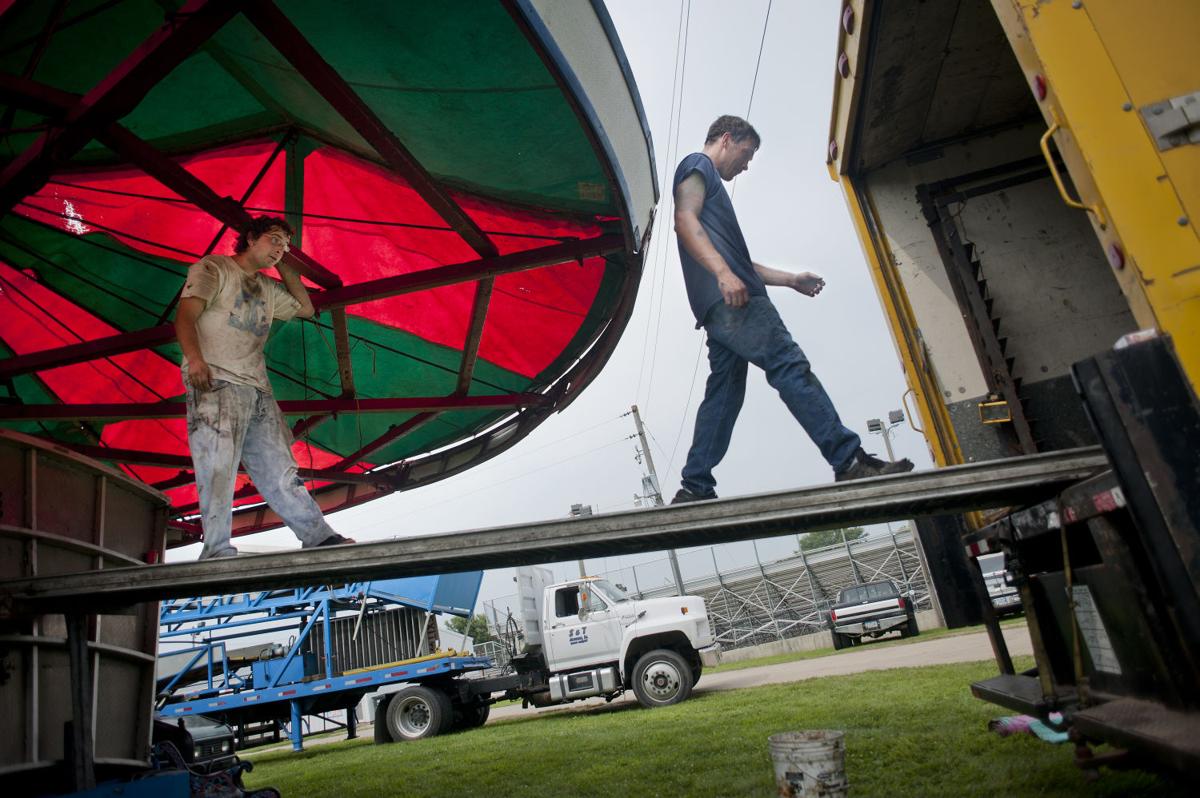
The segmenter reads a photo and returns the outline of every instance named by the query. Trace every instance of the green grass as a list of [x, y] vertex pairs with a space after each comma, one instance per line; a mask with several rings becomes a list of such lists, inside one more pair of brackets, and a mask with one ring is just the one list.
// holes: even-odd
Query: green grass
[[[831, 646], [807, 651], [785, 653], [736, 662], [725, 663], [704, 669], [704, 673], [709, 674], [724, 672], [830, 656], [838, 653]], [[921, 631], [917, 638], [902, 638], [897, 635], [868, 641], [864, 646], [871, 647], [901, 645], [932, 639], [978, 633], [985, 629], [982, 625], [955, 629], [937, 628]], [[1001, 620], [1001, 627], [1005, 628], [1025, 625], [1025, 619], [1021, 617]], [[862, 650], [858, 648], [850, 650]]]
[[[246, 776], [247, 787], [276, 786], [286, 798], [478, 795], [547, 798], [558, 796], [762, 796], [774, 794], [773, 775], [766, 737], [781, 730], [838, 729], [846, 731], [847, 771], [853, 796], [1182, 796], [1184, 792], [1144, 772], [1106, 773], [1097, 783], [1087, 784], [1073, 765], [1070, 745], [1053, 746], [1029, 736], [1001, 738], [985, 730], [987, 720], [1007, 713], [970, 696], [968, 683], [995, 674], [992, 662], [853, 674], [742, 690], [700, 693], [680, 705], [651, 711], [629, 704], [503, 720], [478, 729], [417, 742], [377, 746], [364, 739], [314, 746], [302, 753], [268, 752], [254, 756], [255, 770]], [[1030, 658], [1019, 658], [1018, 667], [1029, 667]]]

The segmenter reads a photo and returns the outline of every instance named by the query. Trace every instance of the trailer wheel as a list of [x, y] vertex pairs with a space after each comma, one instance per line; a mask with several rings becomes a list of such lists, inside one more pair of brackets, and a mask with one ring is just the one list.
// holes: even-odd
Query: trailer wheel
[[633, 689], [638, 700], [643, 706], [651, 708], [670, 705], [685, 700], [691, 693], [693, 682], [691, 669], [687, 662], [676, 652], [666, 649], [657, 649], [649, 652], [641, 657], [634, 668], [633, 679]]
[[483, 702], [477, 702], [472, 704], [468, 704], [462, 707], [461, 712], [461, 727], [465, 729], [470, 728], [476, 728], [484, 725], [490, 714], [490, 705]]
[[395, 741], [388, 728], [387, 719], [387, 710], [392, 696], [385, 696], [376, 707], [375, 721], [373, 725], [374, 739], [375, 744], [384, 744], [391, 743]]
[[395, 741], [408, 741], [435, 736], [445, 731], [452, 722], [453, 711], [449, 697], [440, 691], [424, 686], [412, 686], [396, 693], [388, 705], [386, 719], [387, 730]]

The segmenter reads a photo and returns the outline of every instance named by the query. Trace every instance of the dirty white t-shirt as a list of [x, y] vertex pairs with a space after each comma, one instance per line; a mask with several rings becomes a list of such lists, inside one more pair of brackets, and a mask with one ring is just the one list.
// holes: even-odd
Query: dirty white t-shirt
[[[212, 373], [212, 378], [251, 386], [269, 394], [271, 389], [265, 366], [264, 349], [273, 319], [287, 320], [294, 317], [301, 306], [281, 283], [262, 274], [247, 275], [230, 256], [211, 255], [191, 265], [180, 298], [195, 297], [205, 300], [205, 309], [198, 318], [197, 327], [201, 352]], [[186, 355], [181, 364], [186, 379], [188, 365]]]

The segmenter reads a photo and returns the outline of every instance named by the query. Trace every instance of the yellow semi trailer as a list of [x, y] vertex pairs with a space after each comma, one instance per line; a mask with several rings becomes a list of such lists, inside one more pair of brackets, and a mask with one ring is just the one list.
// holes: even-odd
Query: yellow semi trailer
[[[892, 327], [935, 459], [942, 465], [1063, 446], [1089, 438], [1082, 418], [1061, 418], [1052, 406], [1070, 384], [1066, 366], [1134, 330], [1152, 328], [1169, 333], [1194, 390], [1200, 385], [1200, 2], [1193, 0], [881, 0], [854, 0], [844, 8], [828, 159], [830, 172], [842, 185]], [[987, 424], [989, 412], [1012, 422]]]
[[[1125, 369], [1126, 387], [1109, 382], [1128, 424], [1145, 424], [1154, 400], [1135, 394], [1174, 368], [1180, 389], [1160, 418], [1190, 419], [1200, 375], [1200, 2], [1190, 0], [847, 0], [842, 9], [827, 162], [831, 176], [842, 186], [905, 372], [910, 413], [940, 466], [1103, 443], [1120, 471], [1100, 405], [1080, 401], [1082, 374]], [[1195, 442], [1196, 425], [1188, 419], [1177, 432], [1159, 423], [1153, 431], [1169, 456], [1121, 431], [1132, 443], [1124, 460], [1146, 459], [1143, 475], [1159, 470], [1143, 492], [1167, 519], [1161, 552], [1143, 556], [1142, 568], [1172, 557], [1170, 572], [1130, 576], [1129, 552], [1154, 536], [1131, 522], [1126, 537], [1091, 527], [1069, 534], [1063, 521], [1058, 556], [1023, 543], [979, 517], [926, 522], [921, 534], [948, 623], [969, 623], [988, 612], [963, 599], [975, 579], [958, 540], [991, 542], [1026, 560], [1022, 592], [1039, 661], [1027, 701], [998, 701], [1023, 708], [1089, 707], [1121, 693], [1136, 672], [1148, 684], [1174, 666], [1198, 684], [1200, 640], [1192, 620], [1200, 574], [1196, 495], [1200, 488]], [[1135, 353], [1140, 365], [1112, 365], [1113, 346], [1153, 331], [1166, 361]], [[1200, 739], [1196, 699], [1164, 696], [1167, 710], [1186, 709], [1178, 739]], [[1112, 606], [1103, 640], [1080, 628], [1082, 607], [1092, 600], [1100, 628]], [[1144, 662], [1132, 640], [1145, 631], [1169, 639]], [[1174, 764], [1200, 762], [1200, 747], [1184, 755], [1167, 743]], [[1115, 617], [1124, 603], [1149, 606], [1146, 617]], [[1140, 489], [1113, 481], [1117, 503]], [[1104, 662], [1098, 651], [1111, 636], [1118, 656]], [[1127, 734], [1098, 735], [1138, 748]], [[1066, 651], [1055, 650], [1056, 625]], [[1073, 576], [1071, 555], [1083, 564]]]

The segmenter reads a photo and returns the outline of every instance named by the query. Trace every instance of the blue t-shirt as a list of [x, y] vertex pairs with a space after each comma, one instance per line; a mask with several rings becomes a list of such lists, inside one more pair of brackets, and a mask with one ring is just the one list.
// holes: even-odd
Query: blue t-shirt
[[[706, 196], [700, 215], [700, 222], [712, 243], [733, 272], [744, 282], [750, 295], [767, 296], [766, 286], [755, 270], [728, 194], [721, 178], [709, 157], [701, 152], [687, 155], [680, 163], [674, 175], [673, 190], [694, 172], [701, 174], [706, 187]], [[679, 239], [679, 251], [688, 298], [699, 328], [712, 307], [723, 300], [716, 278], [690, 255]]]

